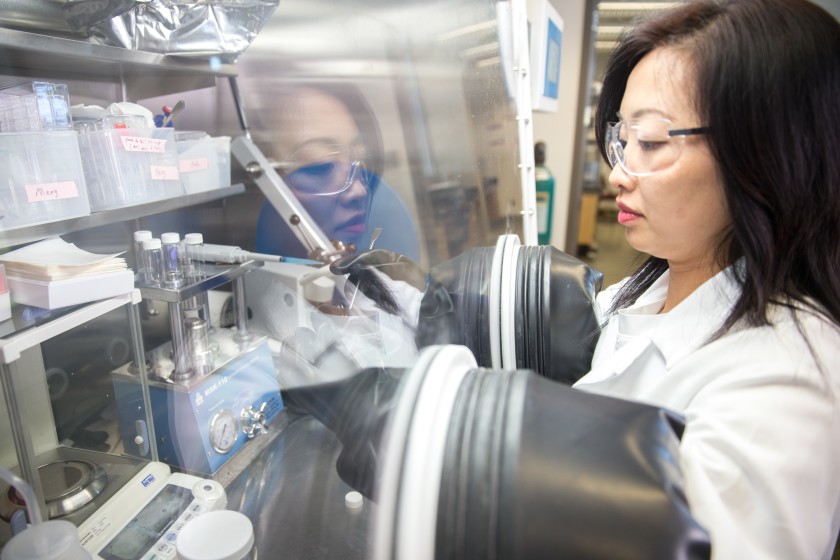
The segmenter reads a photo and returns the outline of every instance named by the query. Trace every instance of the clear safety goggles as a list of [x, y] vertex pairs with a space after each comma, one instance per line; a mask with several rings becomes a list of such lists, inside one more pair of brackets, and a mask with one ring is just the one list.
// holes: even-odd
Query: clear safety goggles
[[620, 166], [625, 173], [632, 176], [647, 176], [668, 168], [678, 160], [682, 151], [686, 136], [708, 133], [708, 127], [674, 129], [672, 122], [667, 119], [658, 117], [645, 117], [629, 121], [621, 120], [607, 125], [605, 147], [610, 167]]
[[373, 181], [373, 174], [364, 164], [364, 149], [361, 145], [342, 146], [314, 140], [306, 143], [296, 150], [288, 161], [273, 163], [273, 167], [282, 175], [290, 187], [300, 192], [316, 196], [328, 196], [337, 195], [347, 190], [357, 181], [368, 189]]

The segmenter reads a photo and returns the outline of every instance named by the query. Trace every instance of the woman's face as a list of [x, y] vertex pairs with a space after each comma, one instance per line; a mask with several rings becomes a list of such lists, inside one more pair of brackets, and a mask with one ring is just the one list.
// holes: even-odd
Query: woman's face
[[354, 161], [364, 161], [366, 155], [359, 130], [350, 112], [340, 100], [319, 90], [309, 89], [302, 91], [296, 102], [296, 114], [288, 122], [294, 123], [290, 130], [284, 131], [285, 159], [291, 166], [285, 174], [287, 183], [308, 212], [329, 238], [353, 243], [365, 232], [370, 193], [364, 182], [367, 171], [361, 167], [352, 165]]
[[[716, 248], [731, 223], [716, 163], [710, 152], [704, 134], [673, 137], [673, 142], [682, 142], [677, 159], [672, 164], [657, 169], [653, 174], [639, 177], [627, 174], [619, 164], [614, 167], [609, 177], [610, 182], [618, 191], [619, 222], [626, 227], [626, 239], [637, 250], [668, 261], [671, 268], [678, 267], [719, 269], [715, 262]], [[631, 125], [650, 119], [667, 119], [669, 130], [702, 127], [705, 123], [699, 121], [691, 102], [691, 93], [695, 91], [690, 62], [685, 55], [674, 49], [658, 48], [644, 57], [631, 72], [621, 104], [619, 117]], [[637, 143], [631, 133], [625, 150], [627, 167], [635, 172], [644, 166], [644, 161], [655, 161], [657, 145], [644, 143], [640, 132]]]

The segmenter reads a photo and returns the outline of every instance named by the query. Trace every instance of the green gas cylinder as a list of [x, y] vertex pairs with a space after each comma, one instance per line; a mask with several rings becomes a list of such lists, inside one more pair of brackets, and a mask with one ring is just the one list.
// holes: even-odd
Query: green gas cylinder
[[537, 142], [534, 147], [536, 194], [537, 228], [539, 245], [550, 245], [551, 239], [551, 228], [553, 205], [554, 178], [549, 170], [545, 166], [546, 147], [544, 142]]

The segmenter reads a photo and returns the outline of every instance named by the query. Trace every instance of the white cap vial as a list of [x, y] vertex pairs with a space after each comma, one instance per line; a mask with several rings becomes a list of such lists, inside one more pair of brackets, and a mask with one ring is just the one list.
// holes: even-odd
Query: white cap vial
[[168, 232], [161, 235], [163, 261], [161, 272], [162, 274], [161, 282], [165, 288], [176, 289], [181, 287], [183, 282], [183, 276], [182, 263], [180, 247], [180, 235], [176, 232]]
[[176, 244], [180, 242], [180, 234], [176, 232], [168, 232], [161, 234], [160, 240], [164, 244]]
[[143, 241], [142, 246], [144, 251], [152, 250], [157, 249], [161, 249], [162, 244], [161, 239], [157, 238], [152, 238]]
[[203, 244], [203, 235], [200, 233], [187, 233], [184, 238], [186, 245], [198, 245]]
[[142, 263], [141, 270], [143, 282], [146, 286], [160, 286], [162, 270], [162, 261], [161, 240], [157, 238], [153, 238], [142, 241]]
[[134, 261], [136, 272], [142, 275], [143, 273], [142, 245], [143, 241], [147, 240], [152, 238], [152, 232], [148, 230], [139, 230], [134, 232], [133, 236], [134, 240]]
[[201, 248], [203, 245], [203, 235], [200, 233], [187, 233], [184, 238], [184, 251], [182, 255], [185, 272], [193, 281], [200, 280], [204, 277], [203, 268], [200, 263], [201, 259]]

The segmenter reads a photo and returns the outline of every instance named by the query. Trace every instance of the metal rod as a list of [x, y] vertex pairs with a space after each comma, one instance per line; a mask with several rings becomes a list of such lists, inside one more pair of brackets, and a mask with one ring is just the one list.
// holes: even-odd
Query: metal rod
[[232, 283], [234, 291], [233, 300], [236, 319], [237, 332], [236, 339], [241, 342], [249, 341], [252, 336], [248, 329], [247, 312], [247, 307], [245, 295], [244, 278], [238, 276]]
[[12, 364], [0, 364], [0, 380], [4, 394], [10, 421], [10, 425], [18, 460], [18, 464], [22, 478], [29, 483], [38, 499], [38, 504], [27, 504], [27, 508], [37, 508], [40, 513], [40, 519], [48, 519], [42, 484], [37, 466], [35, 462], [34, 447], [27, 431], [24, 427], [28, 422], [24, 417], [25, 411], [20, 407], [16, 397], [17, 393], [15, 388], [17, 376], [20, 370], [13, 362]]
[[233, 98], [236, 108], [241, 128], [244, 132], [246, 138], [251, 139], [250, 128], [248, 124], [243, 102], [235, 75], [228, 78]]
[[173, 354], [175, 365], [175, 372], [173, 375], [173, 381], [178, 382], [185, 381], [192, 377], [193, 373], [190, 367], [190, 361], [188, 358], [186, 350], [186, 338], [184, 328], [184, 318], [183, 307], [180, 302], [169, 302], [170, 322], [170, 328], [172, 336]]
[[142, 393], [146, 423], [147, 434], [151, 457], [151, 461], [159, 461], [157, 446], [157, 442], [154, 427], [154, 417], [152, 411], [145, 357], [145, 352], [142, 339], [142, 333], [139, 307], [146, 299], [137, 304], [128, 305], [128, 310], [130, 330], [135, 363], [138, 368]]

